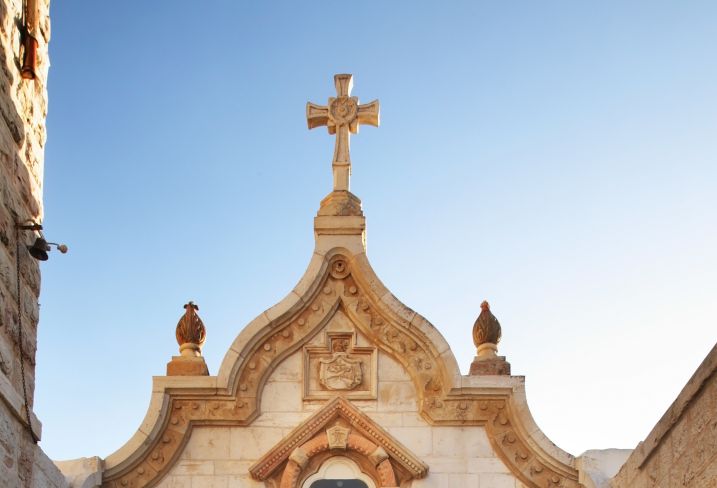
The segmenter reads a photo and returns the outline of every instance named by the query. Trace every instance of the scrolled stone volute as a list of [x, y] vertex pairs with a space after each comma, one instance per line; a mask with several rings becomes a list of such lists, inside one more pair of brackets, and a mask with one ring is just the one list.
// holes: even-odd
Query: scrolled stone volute
[[488, 343], [497, 345], [499, 343], [501, 336], [501, 327], [499, 322], [495, 316], [491, 313], [489, 304], [487, 301], [483, 301], [481, 305], [481, 312], [474, 324], [473, 329], [473, 338], [475, 346], [479, 349], [481, 345]]
[[184, 356], [199, 356], [201, 352], [201, 348], [206, 339], [206, 329], [202, 321], [196, 312], [198, 311], [198, 306], [191, 301], [184, 305], [185, 312], [178, 322], [176, 329], [176, 339], [180, 347], [180, 353]]

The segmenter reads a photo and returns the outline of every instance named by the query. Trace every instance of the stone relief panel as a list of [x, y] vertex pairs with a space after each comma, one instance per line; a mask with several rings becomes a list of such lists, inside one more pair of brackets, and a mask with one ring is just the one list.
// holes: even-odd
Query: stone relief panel
[[377, 399], [377, 348], [373, 346], [357, 346], [357, 334], [353, 329], [353, 324], [339, 308], [329, 323], [323, 344], [319, 345], [308, 345], [303, 348], [303, 400], [327, 399], [339, 394], [351, 399], [372, 400]]

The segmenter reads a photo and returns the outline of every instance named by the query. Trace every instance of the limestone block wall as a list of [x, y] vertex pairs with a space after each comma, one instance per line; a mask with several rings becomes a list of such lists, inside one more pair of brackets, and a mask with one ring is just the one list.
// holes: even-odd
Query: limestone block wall
[[[158, 486], [165, 488], [227, 488], [232, 487], [265, 488], [264, 482], [253, 481], [248, 473], [249, 468], [296, 427], [324, 405], [324, 401], [302, 401], [302, 356], [300, 351], [288, 357], [271, 374], [262, 393], [261, 414], [250, 427], [195, 427], [178, 461]], [[379, 352], [378, 361], [378, 400], [357, 400], [352, 402], [403, 444], [429, 466], [429, 477], [412, 482], [412, 488], [459, 486], [463, 487], [524, 488], [523, 484], [514, 477], [492, 449], [484, 427], [470, 427], [431, 426], [419, 416], [414, 391], [414, 385], [405, 369], [389, 356]]]
[[680, 394], [645, 440], [641, 442], [618, 473], [611, 481], [611, 486], [615, 488], [672, 487], [694, 487], [696, 488], [717, 487], [717, 344], [707, 356]]
[[[27, 386], [28, 404], [32, 407], [34, 388], [37, 329], [39, 319], [38, 300], [40, 289], [40, 273], [38, 263], [23, 251], [20, 268], [20, 292], [22, 299], [22, 309], [18, 311], [16, 285], [16, 245], [15, 222], [29, 220], [41, 221], [43, 212], [42, 205], [43, 159], [46, 136], [45, 122], [47, 111], [47, 76], [49, 65], [47, 46], [50, 35], [49, 0], [37, 0], [39, 28], [35, 31], [39, 45], [36, 79], [28, 80], [21, 77], [22, 56], [21, 33], [23, 14], [23, 0], [0, 0], [0, 486], [9, 488], [20, 487], [56, 487], [64, 484], [61, 475], [34, 442], [26, 427], [19, 349], [19, 317], [22, 324], [22, 346], [25, 353], [25, 378]], [[26, 231], [21, 236], [23, 244], [31, 242], [35, 237]], [[40, 434], [40, 423], [34, 418], [33, 425], [36, 435]]]

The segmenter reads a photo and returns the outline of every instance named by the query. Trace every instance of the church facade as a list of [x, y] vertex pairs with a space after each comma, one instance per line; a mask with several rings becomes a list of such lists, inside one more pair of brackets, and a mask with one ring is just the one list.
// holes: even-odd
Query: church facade
[[510, 364], [498, 354], [501, 326], [486, 301], [472, 330], [464, 331], [477, 347], [469, 375], [462, 375], [452, 351], [438, 330], [417, 312], [397, 300], [372, 269], [366, 253], [366, 222], [359, 199], [348, 190], [351, 170], [349, 139], [361, 124], [379, 125], [379, 102], [361, 104], [351, 93], [351, 75], [336, 75], [336, 95], [325, 105], [307, 104], [308, 128], [326, 127], [336, 138], [333, 161], [334, 186], [314, 217], [315, 248], [305, 273], [288, 295], [244, 327], [229, 348], [217, 374], [210, 376], [200, 352], [207, 333], [196, 305], [188, 302], [176, 328], [179, 353], [167, 365], [167, 376], [155, 377], [146, 417], [126, 444], [103, 460], [97, 457], [52, 463], [37, 444], [42, 434], [40, 421], [33, 412], [34, 374], [40, 271], [35, 258], [50, 249], [42, 234], [42, 176], [47, 90], [49, 19], [47, 0], [0, 0], [0, 42], [3, 53], [0, 134], [0, 401], [0, 488], [386, 488], [469, 487], [492, 488], [578, 488], [717, 487], [717, 348], [713, 349], [655, 428], [634, 451], [590, 451], [577, 458], [557, 447], [538, 429], [527, 406], [523, 377], [510, 375]]
[[523, 377], [511, 376], [508, 362], [496, 354], [501, 326], [485, 302], [472, 334], [478, 350], [469, 375], [462, 376], [452, 352], [439, 331], [418, 313], [398, 301], [381, 282], [368, 261], [365, 245], [366, 224], [359, 199], [349, 192], [350, 157], [347, 143], [360, 124], [379, 125], [379, 102], [362, 105], [350, 94], [352, 75], [335, 76], [337, 95], [324, 106], [307, 104], [308, 128], [326, 126], [336, 139], [333, 162], [334, 189], [322, 202], [314, 221], [315, 249], [307, 271], [288, 296], [244, 327], [228, 351], [216, 376], [209, 376], [200, 351], [206, 333], [196, 305], [189, 303], [176, 329], [180, 353], [167, 366], [168, 376], [155, 378], [152, 399], [145, 420], [127, 444], [101, 462], [101, 484], [107, 488], [178, 487], [236, 487], [311, 488], [343, 486], [358, 488], [477, 486], [497, 488], [548, 487], [578, 488], [581, 481], [576, 459], [550, 442], [534, 422], [527, 407]]

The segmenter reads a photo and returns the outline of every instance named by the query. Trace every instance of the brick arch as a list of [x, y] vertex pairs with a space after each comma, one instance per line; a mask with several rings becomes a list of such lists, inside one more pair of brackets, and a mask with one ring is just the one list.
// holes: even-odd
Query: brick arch
[[[358, 457], [368, 459], [375, 468], [378, 475], [377, 486], [381, 488], [397, 488], [397, 477], [386, 452], [379, 446], [362, 435], [351, 432], [346, 439], [345, 446], [342, 452], [343, 456], [354, 460]], [[327, 433], [322, 433], [294, 449], [283, 471], [280, 481], [279, 488], [297, 488], [305, 467], [313, 457], [331, 449]]]

